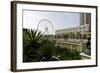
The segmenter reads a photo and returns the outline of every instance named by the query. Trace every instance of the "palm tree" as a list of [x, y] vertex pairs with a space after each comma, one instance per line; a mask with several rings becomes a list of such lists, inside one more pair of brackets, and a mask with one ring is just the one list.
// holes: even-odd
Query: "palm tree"
[[23, 61], [26, 62], [32, 61], [36, 56], [36, 51], [39, 47], [40, 49], [40, 46], [42, 38], [43, 34], [42, 36], [41, 32], [38, 32], [40, 31], [29, 29], [31, 30], [27, 29], [23, 29]]
[[73, 31], [72, 33], [72, 39], [76, 38], [75, 37], [75, 33]]
[[76, 39], [81, 39], [82, 37], [82, 36], [81, 32], [77, 31], [76, 34]]
[[66, 32], [64, 35], [63, 33], [63, 38], [66, 39], [68, 39], [68, 34]]
[[83, 33], [83, 39], [86, 39], [87, 35], [86, 33]]

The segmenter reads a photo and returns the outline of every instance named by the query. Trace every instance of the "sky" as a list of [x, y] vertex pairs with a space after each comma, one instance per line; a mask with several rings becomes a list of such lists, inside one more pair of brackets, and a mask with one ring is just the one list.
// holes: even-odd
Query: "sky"
[[65, 12], [61, 12], [57, 11], [58, 12], [50, 11], [36, 11], [28, 10], [24, 10], [23, 13], [23, 28], [34, 29], [35, 31], [38, 27], [38, 31], [39, 30], [43, 33], [55, 34], [55, 30], [66, 29], [66, 28], [75, 27], [79, 25], [80, 25], [80, 13]]

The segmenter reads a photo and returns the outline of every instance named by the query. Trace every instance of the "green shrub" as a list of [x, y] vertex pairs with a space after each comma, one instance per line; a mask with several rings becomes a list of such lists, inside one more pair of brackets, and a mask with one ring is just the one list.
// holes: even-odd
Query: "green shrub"
[[23, 62], [33, 62], [48, 61], [52, 61], [67, 60], [80, 60], [81, 58], [79, 54], [79, 52], [75, 51], [76, 50], [72, 51], [67, 48], [63, 48], [59, 46], [55, 46], [56, 42], [56, 41], [51, 40], [47, 39], [43, 39], [43, 35], [40, 33], [42, 32], [40, 32], [36, 30], [37, 31], [33, 30], [30, 30], [26, 29], [28, 30], [23, 29]]

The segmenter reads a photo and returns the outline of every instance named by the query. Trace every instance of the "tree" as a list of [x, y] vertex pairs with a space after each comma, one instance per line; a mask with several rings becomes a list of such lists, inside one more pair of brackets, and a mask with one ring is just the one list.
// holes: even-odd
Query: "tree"
[[81, 32], [77, 31], [76, 34], [76, 39], [81, 39], [82, 37], [82, 36]]
[[86, 48], [90, 50], [91, 50], [91, 44], [90, 40], [92, 39], [88, 38], [88, 40], [86, 44]]
[[44, 35], [40, 34], [42, 33], [36, 30], [34, 30], [30, 29], [32, 30], [27, 29], [23, 29], [23, 57], [24, 55], [23, 60], [24, 62], [28, 62], [33, 60], [36, 56], [36, 52], [39, 47], [41, 43], [42, 37]]
[[85, 32], [83, 35], [83, 39], [86, 39], [87, 35]]

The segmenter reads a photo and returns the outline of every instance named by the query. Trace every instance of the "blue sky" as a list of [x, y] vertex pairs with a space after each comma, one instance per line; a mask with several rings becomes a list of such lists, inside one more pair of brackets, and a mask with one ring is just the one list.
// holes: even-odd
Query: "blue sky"
[[[76, 27], [76, 26], [80, 25], [80, 13], [76, 13], [66, 12], [55, 12], [51, 11], [53, 12], [49, 11], [23, 11], [23, 28], [28, 28], [37, 29], [37, 26], [39, 24], [40, 20], [44, 19], [49, 20], [52, 24], [52, 25], [51, 27], [51, 24], [50, 23], [45, 21], [40, 23], [39, 27], [38, 28], [39, 29], [43, 32], [44, 32], [46, 27], [48, 27], [48, 31], [49, 33], [53, 33], [54, 35], [55, 31], [56, 30], [63, 29], [72, 27]], [[54, 26], [53, 27], [52, 29], [52, 26]]]

